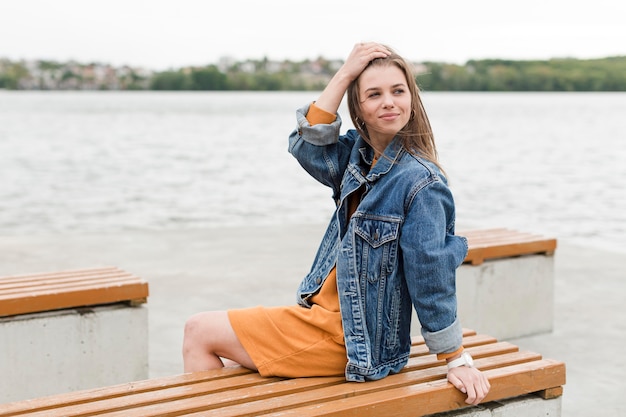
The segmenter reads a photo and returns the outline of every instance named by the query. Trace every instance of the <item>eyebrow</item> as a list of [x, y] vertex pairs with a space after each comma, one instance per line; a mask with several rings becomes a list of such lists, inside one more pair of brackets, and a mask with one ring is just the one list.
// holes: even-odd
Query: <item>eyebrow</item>
[[[390, 87], [391, 89], [399, 87], [406, 87], [408, 86], [404, 83], [399, 83], [395, 84]], [[364, 92], [368, 92], [374, 90], [382, 90], [382, 88], [380, 87], [372, 87], [365, 90], [364, 91]]]

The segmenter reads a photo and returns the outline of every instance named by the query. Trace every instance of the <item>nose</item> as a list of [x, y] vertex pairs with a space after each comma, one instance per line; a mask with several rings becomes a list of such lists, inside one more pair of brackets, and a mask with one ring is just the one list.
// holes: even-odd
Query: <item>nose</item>
[[394, 103], [393, 96], [390, 94], [385, 94], [383, 98], [383, 108], [390, 108], [394, 107]]

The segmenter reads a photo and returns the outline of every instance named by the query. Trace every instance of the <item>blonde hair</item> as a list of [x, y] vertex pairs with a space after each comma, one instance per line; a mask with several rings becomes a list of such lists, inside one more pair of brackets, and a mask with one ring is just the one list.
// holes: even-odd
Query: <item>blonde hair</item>
[[[371, 60], [366, 69], [373, 66], [385, 66], [394, 65], [404, 73], [411, 97], [411, 116], [408, 122], [397, 134], [403, 147], [409, 152], [432, 162], [443, 172], [443, 170], [438, 161], [438, 155], [431, 126], [420, 96], [420, 91], [415, 79], [415, 75], [411, 65], [403, 58], [388, 47], [391, 53], [388, 57]], [[366, 125], [362, 122], [359, 94], [359, 75], [349, 86], [347, 90], [347, 101], [351, 119], [358, 133], [370, 144]]]

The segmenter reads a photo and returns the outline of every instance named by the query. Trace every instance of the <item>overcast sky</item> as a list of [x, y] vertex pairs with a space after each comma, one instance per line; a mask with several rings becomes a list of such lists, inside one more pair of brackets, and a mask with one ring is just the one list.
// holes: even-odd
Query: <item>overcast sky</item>
[[44, 59], [62, 61], [96, 62], [140, 66], [156, 70], [217, 63], [220, 57], [228, 56], [238, 60], [263, 58], [301, 60], [322, 57], [344, 59], [355, 42], [374, 40], [390, 45], [407, 58], [416, 61], [431, 60], [461, 64], [470, 59], [494, 58], [521, 59], [544, 59], [557, 57], [594, 58], [626, 54], [626, 2], [619, 0], [570, 1], [560, 0], [528, 0], [524, 1], [482, 0], [421, 1], [417, 0], [363, 0], [355, 1], [333, 0], [300, 1], [296, 0], [228, 0], [220, 1], [198, 0], [0, 0], [0, 57], [12, 59]]

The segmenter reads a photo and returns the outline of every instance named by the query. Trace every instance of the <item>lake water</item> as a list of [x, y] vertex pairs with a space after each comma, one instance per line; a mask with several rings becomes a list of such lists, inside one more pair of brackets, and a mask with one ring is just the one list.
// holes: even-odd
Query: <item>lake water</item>
[[[194, 229], [234, 225], [327, 223], [333, 207], [329, 190], [313, 181], [287, 152], [287, 136], [295, 125], [295, 109], [317, 97], [316, 92], [20, 92], [0, 91], [0, 235], [23, 235]], [[443, 93], [425, 92], [423, 97], [434, 129], [442, 164], [448, 172], [456, 201], [459, 227], [507, 227], [554, 236], [574, 243], [626, 252], [626, 93]], [[344, 128], [350, 127], [347, 109], [343, 106]]]

